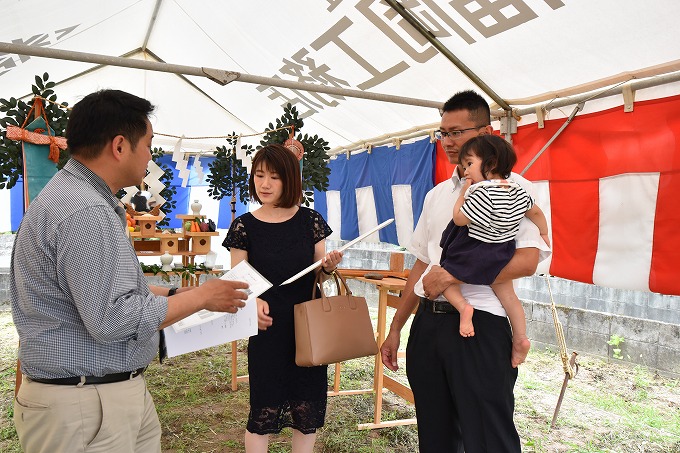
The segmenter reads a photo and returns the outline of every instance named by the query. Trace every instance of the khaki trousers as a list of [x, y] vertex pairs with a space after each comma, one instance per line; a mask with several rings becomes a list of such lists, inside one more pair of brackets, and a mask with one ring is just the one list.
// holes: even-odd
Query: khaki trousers
[[114, 383], [78, 386], [55, 385], [38, 383], [25, 376], [14, 403], [14, 421], [22, 449], [26, 453], [132, 453], [160, 452], [161, 427], [152, 398], [146, 387], [144, 376], [140, 375], [133, 379]]

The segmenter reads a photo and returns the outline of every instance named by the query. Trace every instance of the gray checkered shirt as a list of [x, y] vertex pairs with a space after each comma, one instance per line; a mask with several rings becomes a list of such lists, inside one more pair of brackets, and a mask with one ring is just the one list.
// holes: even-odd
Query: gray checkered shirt
[[22, 221], [14, 243], [10, 279], [10, 289], [13, 319], [20, 338], [19, 355], [22, 373], [35, 378], [55, 378], [86, 375], [101, 376], [107, 374], [134, 370], [146, 366], [158, 352], [158, 329], [167, 312], [167, 298], [153, 295], [150, 291], [133, 248], [125, 233], [124, 210], [103, 180], [79, 162], [72, 159], [50, 181], [31, 203]]

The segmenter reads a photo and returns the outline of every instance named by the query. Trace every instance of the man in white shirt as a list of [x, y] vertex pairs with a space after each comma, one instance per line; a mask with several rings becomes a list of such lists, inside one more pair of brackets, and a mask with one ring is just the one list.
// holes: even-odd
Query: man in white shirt
[[[381, 347], [382, 362], [391, 370], [398, 370], [397, 357], [401, 329], [414, 309], [419, 306], [411, 327], [407, 348], [407, 375], [414, 394], [418, 426], [420, 453], [437, 452], [480, 453], [521, 452], [520, 441], [513, 421], [514, 401], [513, 389], [517, 376], [517, 369], [511, 366], [511, 329], [502, 305], [489, 286], [461, 284], [463, 296], [475, 307], [475, 337], [462, 337], [459, 332], [459, 314], [440, 293], [456, 280], [439, 266], [442, 251], [440, 244], [442, 233], [451, 219], [454, 205], [462, 186], [462, 170], [458, 165], [450, 179], [439, 184], [427, 194], [419, 221], [413, 234], [409, 250], [417, 258], [402, 294], [402, 302], [393, 319], [388, 336]], [[471, 90], [456, 94], [444, 104], [439, 136], [450, 163], [458, 164], [458, 151], [466, 141], [478, 135], [491, 134], [490, 111], [485, 99]], [[539, 251], [550, 252], [532, 221], [524, 219], [517, 234], [515, 255], [499, 275], [496, 283], [534, 274], [539, 261]], [[513, 179], [529, 189], [531, 183], [514, 173]]]

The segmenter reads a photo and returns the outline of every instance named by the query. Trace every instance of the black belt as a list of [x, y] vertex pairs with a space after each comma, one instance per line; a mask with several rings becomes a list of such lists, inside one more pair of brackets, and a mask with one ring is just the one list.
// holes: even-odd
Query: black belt
[[425, 311], [432, 313], [440, 314], [444, 314], [457, 313], [456, 308], [446, 301], [435, 301], [421, 297], [420, 300], [420, 304], [424, 307]]
[[58, 385], [73, 385], [102, 384], [118, 382], [132, 379], [142, 374], [147, 369], [145, 367], [129, 372], [114, 373], [101, 376], [83, 376], [49, 379], [42, 379], [29, 377], [32, 381], [40, 383]]

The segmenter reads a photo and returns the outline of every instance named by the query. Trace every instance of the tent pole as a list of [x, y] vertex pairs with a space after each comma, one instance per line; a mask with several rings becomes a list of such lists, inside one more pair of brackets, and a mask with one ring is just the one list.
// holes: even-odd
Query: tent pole
[[286, 80], [272, 77], [267, 77], [209, 68], [196, 67], [132, 59], [81, 52], [56, 49], [19, 44], [0, 42], [0, 53], [14, 54], [99, 64], [195, 76], [208, 78], [223, 85], [232, 81], [236, 81], [248, 83], [336, 95], [408, 105], [440, 109], [442, 105], [442, 101], [433, 101], [351, 89]]
[[387, 3], [410, 24], [438, 50], [486, 94], [504, 110], [511, 110], [509, 104], [502, 99], [497, 93], [482, 80], [468, 67], [459, 59], [445, 46], [407, 10], [401, 4], [395, 0], [386, 0]]
[[571, 122], [575, 116], [579, 111], [583, 109], [585, 101], [578, 104], [569, 116], [568, 118], [559, 129], [532, 159], [527, 165], [520, 173], [520, 175], [524, 175], [528, 170], [542, 154], [551, 144], [563, 131]]

